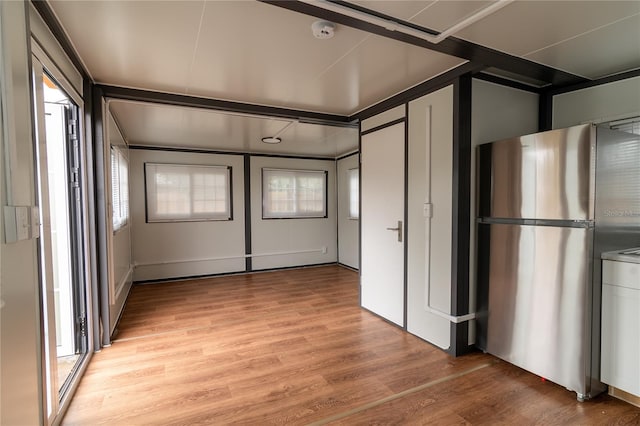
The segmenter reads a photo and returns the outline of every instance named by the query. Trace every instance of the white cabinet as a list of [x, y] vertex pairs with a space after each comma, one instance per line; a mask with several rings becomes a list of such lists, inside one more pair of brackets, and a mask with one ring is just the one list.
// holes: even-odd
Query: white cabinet
[[602, 326], [601, 365], [601, 381], [629, 393], [640, 396], [640, 255], [636, 259], [621, 255], [618, 251], [617, 256], [613, 255], [607, 256], [603, 255], [603, 259], [612, 258], [618, 260], [603, 260]]

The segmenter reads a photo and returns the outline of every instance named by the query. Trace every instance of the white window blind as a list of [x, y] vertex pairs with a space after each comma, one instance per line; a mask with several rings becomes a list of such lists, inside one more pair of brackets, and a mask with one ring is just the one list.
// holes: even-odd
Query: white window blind
[[348, 169], [349, 195], [349, 219], [359, 219], [359, 168], [353, 169]]
[[263, 188], [263, 218], [267, 219], [282, 218], [318, 218], [327, 216], [326, 197], [327, 171], [274, 169], [262, 168]]
[[212, 166], [190, 165], [145, 163], [147, 222], [188, 221], [231, 220], [230, 166]]
[[628, 119], [610, 123], [610, 128], [612, 129], [621, 131], [629, 133], [640, 134], [640, 117], [636, 117]]
[[118, 230], [127, 224], [129, 216], [128, 178], [128, 163], [126, 158], [118, 148], [111, 147], [111, 178], [112, 212], [112, 222], [114, 231]]

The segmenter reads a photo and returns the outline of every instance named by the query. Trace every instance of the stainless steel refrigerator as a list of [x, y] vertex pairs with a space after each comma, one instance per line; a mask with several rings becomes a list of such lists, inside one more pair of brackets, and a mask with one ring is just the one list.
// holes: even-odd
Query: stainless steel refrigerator
[[587, 125], [581, 125], [486, 144], [478, 147], [478, 255], [477, 345], [485, 351], [576, 392], [579, 400], [591, 398], [606, 389], [599, 379], [600, 340], [601, 252], [640, 246], [640, 136]]

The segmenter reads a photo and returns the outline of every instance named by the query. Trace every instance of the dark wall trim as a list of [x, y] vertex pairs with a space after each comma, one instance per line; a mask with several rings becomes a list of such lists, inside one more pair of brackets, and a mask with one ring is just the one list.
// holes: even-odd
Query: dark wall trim
[[593, 87], [606, 84], [628, 79], [636, 77], [640, 77], [640, 68], [638, 69], [632, 70], [594, 80], [584, 82], [580, 82], [575, 84], [563, 85], [551, 88], [549, 91], [552, 96], [555, 95], [562, 94], [574, 91]]
[[[245, 153], [244, 158], [244, 215], [245, 231], [244, 229], [245, 237], [245, 254], [252, 254], [252, 241], [251, 218], [251, 190], [250, 155]], [[252, 271], [252, 259], [248, 256], [245, 260], [245, 270], [248, 272]]]
[[323, 263], [302, 265], [255, 270], [251, 271], [238, 271], [213, 274], [186, 276], [150, 280], [134, 281], [133, 285], [158, 284], [179, 281], [208, 278], [214, 278], [228, 276], [250, 274], [263, 272], [267, 272], [291, 270], [325, 266], [338, 265], [336, 262], [329, 262], [327, 263]]
[[335, 158], [318, 157], [310, 156], [290, 155], [280, 154], [258, 153], [250, 153], [251, 156], [256, 157], [282, 158], [297, 159], [312, 160], [323, 161], [327, 161], [336, 162]]
[[[431, 50], [468, 60], [477, 64], [483, 64], [488, 67], [493, 67], [553, 84], [571, 84], [587, 80], [585, 78], [562, 71], [531, 61], [520, 58], [460, 39], [454, 37], [450, 37], [437, 44], [434, 44], [422, 39], [396, 31], [392, 31], [382, 27], [354, 18], [320, 8], [316, 6], [296, 1], [284, 1], [260, 0], [269, 4], [354, 28], [374, 34]], [[437, 34], [434, 30], [418, 26], [412, 23], [367, 9], [350, 4], [346, 5], [351, 8], [430, 33]]]
[[86, 301], [91, 305], [92, 313], [92, 330], [90, 330], [93, 336], [93, 350], [99, 350], [101, 346], [100, 331], [100, 317], [99, 292], [98, 239], [97, 208], [97, 173], [96, 171], [98, 163], [96, 159], [96, 147], [94, 143], [93, 131], [94, 127], [93, 109], [94, 105], [93, 96], [93, 86], [88, 79], [84, 79], [83, 83], [84, 103], [83, 107], [84, 117], [84, 139], [81, 143], [86, 154], [87, 201], [88, 207], [87, 216], [87, 220], [89, 224], [89, 231], [87, 237], [91, 262], [89, 261], [91, 281], [90, 285], [92, 297]]
[[[451, 285], [451, 312], [453, 316], [466, 315], [469, 311], [470, 218], [471, 144], [472, 84], [471, 73], [458, 78], [453, 86], [454, 92], [453, 123], [453, 142], [452, 211], [453, 215], [452, 220]], [[450, 334], [451, 342], [449, 352], [455, 356], [461, 355], [468, 350], [468, 322], [461, 323], [451, 323]]]
[[167, 151], [165, 152], [195, 153], [218, 155], [250, 155], [256, 157], [286, 158], [291, 159], [299, 159], [325, 161], [337, 161], [333, 158], [317, 157], [307, 156], [285, 155], [276, 154], [258, 153], [237, 152], [231, 151], [224, 151], [200, 149], [184, 148], [161, 147], [157, 146], [129, 145], [129, 150]]
[[538, 131], [544, 131], [551, 130], [553, 125], [553, 96], [548, 91], [541, 92], [539, 97], [538, 126]]
[[457, 78], [462, 75], [472, 72], [477, 72], [486, 67], [471, 63], [466, 63], [445, 73], [428, 80], [404, 91], [381, 102], [357, 113], [351, 116], [350, 119], [364, 120], [395, 107], [401, 105], [450, 85]]
[[409, 126], [409, 104], [405, 102], [405, 114], [404, 137], [404, 197], [403, 206], [404, 214], [403, 219], [404, 223], [403, 232], [403, 266], [404, 270], [403, 277], [403, 289], [404, 293], [403, 302], [403, 327], [406, 331], [408, 327], [408, 245], [409, 225], [408, 221], [409, 205]]
[[539, 94], [543, 89], [533, 86], [512, 80], [483, 72], [478, 73], [474, 74], [473, 78], [497, 84], [504, 86], [529, 92]]
[[359, 280], [358, 303], [362, 308], [362, 237], [362, 169], [362, 134], [361, 120], [358, 123], [359, 128], [358, 135], [358, 153], [360, 154], [358, 158], [358, 173], [359, 197], [358, 204], [359, 202], [358, 239], [358, 254], [359, 276]]
[[365, 136], [365, 135], [379, 131], [388, 127], [390, 127], [400, 123], [404, 123], [406, 120], [406, 116], [391, 121], [364, 131], [361, 132], [361, 136]]
[[359, 151], [357, 151], [337, 157], [336, 158], [335, 160], [336, 162], [350, 157], [359, 154]]
[[99, 85], [105, 97], [126, 100], [148, 102], [177, 106], [198, 108], [254, 115], [284, 118], [307, 123], [341, 127], [356, 127], [347, 116], [297, 110], [279, 107], [259, 105], [239, 102], [161, 92], [104, 85]]
[[103, 94], [100, 88], [94, 85], [92, 90], [93, 114], [93, 149], [95, 156], [94, 171], [95, 177], [97, 233], [97, 258], [99, 279], [98, 284], [99, 292], [96, 296], [99, 300], [102, 329], [101, 343], [96, 341], [96, 350], [103, 346], [111, 345], [110, 336], [109, 276], [108, 241], [110, 237], [109, 232], [106, 194], [109, 194], [106, 187], [107, 182], [103, 165], [105, 161], [105, 145], [109, 142], [104, 140], [104, 126], [107, 124], [103, 122]]
[[359, 271], [359, 269], [345, 264], [340, 262], [337, 262], [337, 265], [344, 268], [352, 271], [358, 273]]
[[32, 0], [31, 2], [53, 34], [73, 64], [81, 74], [84, 80], [91, 80], [90, 76], [76, 52], [50, 6], [48, 2], [44, 0]]

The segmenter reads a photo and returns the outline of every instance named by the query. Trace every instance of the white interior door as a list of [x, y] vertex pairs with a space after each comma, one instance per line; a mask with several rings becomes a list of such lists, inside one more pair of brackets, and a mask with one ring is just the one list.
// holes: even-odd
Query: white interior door
[[365, 308], [400, 326], [404, 326], [405, 284], [404, 238], [405, 148], [405, 123], [399, 123], [362, 136], [361, 143], [361, 252], [362, 256], [361, 273], [361, 304]]

